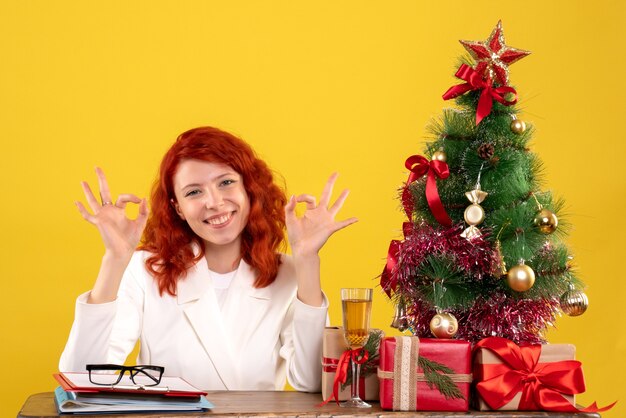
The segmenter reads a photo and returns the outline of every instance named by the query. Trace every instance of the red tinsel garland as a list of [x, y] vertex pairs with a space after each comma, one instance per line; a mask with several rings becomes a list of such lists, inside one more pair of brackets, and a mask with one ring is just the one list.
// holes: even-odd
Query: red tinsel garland
[[544, 333], [546, 329], [554, 323], [559, 307], [559, 301], [555, 299], [521, 299], [510, 297], [503, 293], [497, 293], [486, 299], [478, 298], [470, 310], [460, 317], [464, 324], [463, 330], [457, 334], [458, 338], [476, 341], [487, 337], [496, 335], [513, 341], [517, 344], [523, 343], [538, 344], [545, 343]]
[[490, 243], [484, 239], [489, 235], [484, 230], [482, 236], [468, 241], [460, 235], [463, 229], [463, 225], [456, 225], [452, 227], [443, 229], [435, 228], [424, 223], [413, 227], [405, 237], [405, 240], [400, 243], [398, 257], [398, 266], [394, 271], [396, 281], [401, 287], [409, 285], [412, 280], [413, 272], [424, 260], [428, 256], [432, 254], [448, 255], [454, 258], [456, 264], [462, 269], [468, 273], [476, 280], [481, 280], [494, 271], [499, 261]]
[[[444, 229], [435, 228], [424, 223], [408, 228], [404, 228], [405, 239], [398, 243], [397, 263], [391, 272], [392, 282], [396, 285], [395, 293], [405, 296], [407, 315], [410, 324], [415, 335], [422, 337], [430, 337], [430, 320], [436, 312], [433, 306], [418, 298], [413, 297], [416, 293], [415, 272], [430, 254], [453, 256], [456, 264], [468, 274], [473, 281], [500, 280], [492, 274], [498, 270], [499, 259], [490, 242], [486, 241], [488, 233], [470, 241], [459, 235], [464, 226], [458, 225]], [[555, 299], [544, 299], [536, 300], [511, 297], [502, 292], [496, 292], [487, 298], [479, 297], [469, 310], [454, 309], [448, 311], [457, 317], [460, 326], [456, 338], [475, 342], [494, 335], [501, 336], [517, 343], [531, 343], [536, 344], [545, 342], [542, 333], [554, 322], [560, 303]]]
[[[512, 340], [517, 344], [524, 343], [537, 344], [546, 343], [543, 333], [549, 325], [554, 322], [558, 308], [558, 301], [550, 299], [544, 300], [514, 299], [501, 293], [494, 295], [488, 299], [478, 298], [474, 304], [468, 311], [454, 310], [448, 311], [456, 317], [459, 323], [459, 330], [454, 338], [475, 342], [488, 337], [496, 335]], [[436, 313], [433, 307], [421, 300], [411, 300], [406, 308], [409, 322], [413, 324], [412, 330], [417, 337], [432, 338], [430, 330], [430, 320]]]

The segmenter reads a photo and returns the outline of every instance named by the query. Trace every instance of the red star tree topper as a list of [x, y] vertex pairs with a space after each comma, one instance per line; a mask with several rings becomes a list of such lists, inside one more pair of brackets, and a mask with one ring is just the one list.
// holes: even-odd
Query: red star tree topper
[[501, 85], [508, 85], [508, 66], [531, 53], [528, 51], [522, 50], [506, 46], [501, 21], [499, 21], [487, 40], [483, 42], [477, 41], [459, 41], [478, 63], [474, 69], [486, 79], [494, 80]]

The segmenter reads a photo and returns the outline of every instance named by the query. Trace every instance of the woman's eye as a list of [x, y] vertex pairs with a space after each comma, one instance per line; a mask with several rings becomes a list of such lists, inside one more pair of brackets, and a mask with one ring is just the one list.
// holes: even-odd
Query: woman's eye
[[196, 189], [192, 190], [191, 190], [185, 193], [185, 197], [188, 197], [196, 195], [200, 193], [200, 191]]
[[226, 186], [230, 185], [236, 182], [235, 181], [235, 180], [230, 179], [226, 179], [221, 182], [221, 185]]

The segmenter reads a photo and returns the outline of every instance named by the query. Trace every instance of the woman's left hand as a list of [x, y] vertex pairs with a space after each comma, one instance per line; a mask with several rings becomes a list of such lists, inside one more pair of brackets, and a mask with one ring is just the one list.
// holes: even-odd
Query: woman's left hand
[[[329, 178], [320, 197], [319, 204], [316, 204], [315, 196], [304, 194], [292, 196], [285, 208], [287, 233], [292, 252], [295, 257], [305, 257], [317, 254], [332, 234], [358, 221], [358, 219], [354, 217], [341, 221], [336, 221], [335, 217], [341, 208], [349, 193], [347, 189], [343, 191], [333, 204], [329, 206], [334, 184], [338, 175], [334, 173]], [[306, 203], [306, 210], [301, 217], [297, 216], [295, 210], [297, 203]]]

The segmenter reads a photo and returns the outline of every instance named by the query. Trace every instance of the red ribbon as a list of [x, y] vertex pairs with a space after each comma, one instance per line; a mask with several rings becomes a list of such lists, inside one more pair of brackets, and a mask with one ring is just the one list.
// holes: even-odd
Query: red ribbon
[[534, 345], [521, 347], [509, 340], [499, 337], [491, 337], [482, 340], [476, 344], [475, 349], [486, 348], [498, 356], [503, 364], [480, 364], [483, 374], [481, 381], [477, 383], [476, 387], [481, 396], [492, 409], [498, 409], [511, 401], [517, 393], [522, 392], [518, 410], [540, 410], [566, 412], [603, 412], [613, 407], [615, 403], [603, 408], [598, 408], [595, 402], [587, 408], [579, 409], [568, 402], [562, 395], [574, 395], [585, 391], [585, 385], [580, 361], [568, 360], [550, 363], [539, 363], [541, 345]]
[[[326, 373], [336, 373], [338, 367], [339, 359], [324, 357], [322, 359], [322, 371]], [[365, 397], [365, 378], [362, 373], [359, 379], [359, 397], [364, 400]]]
[[[344, 351], [339, 359], [338, 363], [337, 363], [335, 376], [333, 384], [333, 392], [331, 396], [318, 405], [319, 406], [325, 405], [334, 399], [339, 405], [339, 386], [346, 382], [348, 374], [348, 368], [351, 359], [356, 364], [363, 364], [368, 360], [369, 356], [368, 351], [361, 348], [357, 349]], [[353, 380], [357, 377], [353, 376]]]
[[333, 373], [337, 371], [339, 360], [334, 358], [323, 357], [322, 360], [322, 371], [328, 373]]
[[435, 218], [440, 224], [448, 227], [453, 224], [440, 199], [437, 188], [436, 177], [445, 179], [450, 175], [448, 166], [445, 162], [437, 160], [427, 160], [424, 156], [414, 155], [406, 159], [405, 166], [410, 172], [407, 182], [402, 195], [402, 202], [408, 218], [412, 220], [413, 202], [409, 187], [411, 183], [427, 173], [426, 189], [425, 191], [429, 207]]
[[397, 264], [398, 257], [401, 241], [395, 240], [391, 240], [387, 256], [387, 261], [381, 276], [380, 284], [382, 289], [384, 290], [388, 297], [391, 297], [391, 292], [396, 290], [397, 284], [397, 280], [393, 272]]
[[[400, 251], [401, 241], [395, 240], [391, 240], [387, 256], [387, 261], [382, 273], [380, 283], [382, 289], [384, 290], [388, 297], [391, 297], [391, 293], [397, 288], [397, 278], [394, 272], [394, 270], [398, 262], [399, 253]], [[405, 239], [411, 234], [413, 226], [412, 222], [403, 222], [403, 234]]]
[[[504, 105], [509, 106], [517, 103], [517, 93], [512, 87], [504, 86], [493, 88], [491, 79], [483, 80], [482, 76], [471, 67], [463, 63], [454, 76], [467, 82], [450, 87], [443, 96], [444, 100], [452, 99], [464, 94], [469, 91], [474, 90], [482, 90], [478, 103], [476, 114], [476, 126], [480, 123], [484, 117], [490, 114], [493, 104], [493, 99]], [[506, 93], [511, 93], [515, 95], [514, 99], [509, 101], [504, 98]]]

